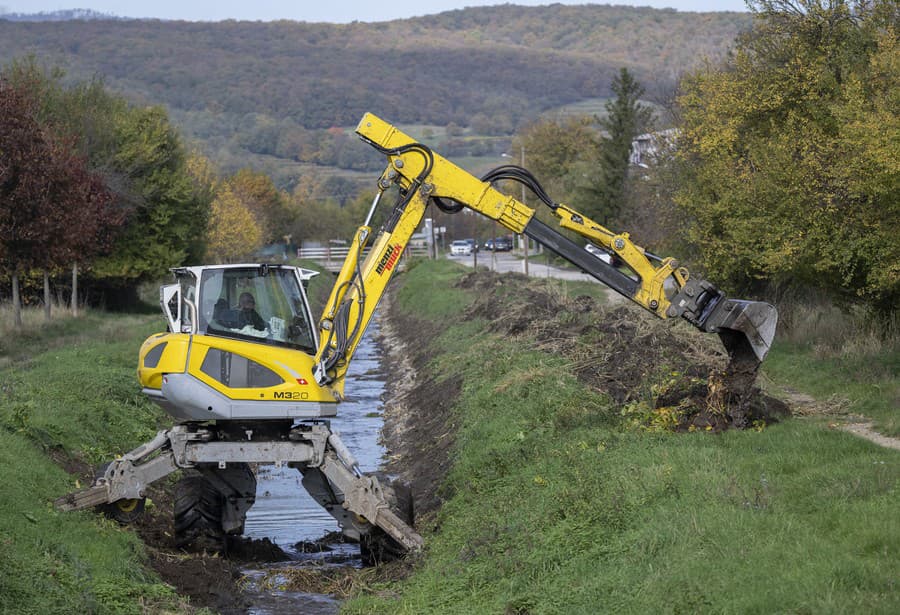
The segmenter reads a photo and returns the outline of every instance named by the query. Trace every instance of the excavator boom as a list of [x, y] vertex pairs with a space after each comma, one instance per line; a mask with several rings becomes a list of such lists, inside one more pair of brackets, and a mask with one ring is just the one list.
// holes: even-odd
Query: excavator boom
[[[363, 140], [387, 156], [389, 162], [379, 181], [379, 194], [396, 184], [400, 196], [364, 263], [357, 264], [363, 243], [359, 236], [368, 237], [369, 227], [361, 227], [356, 240], [359, 250], [352, 249], [320, 324], [317, 381], [341, 392], [345, 369], [395, 268], [396, 262], [425, 213], [428, 203], [433, 201], [445, 212], [456, 212], [466, 207], [498, 222], [511, 231], [529, 236], [617, 292], [661, 318], [682, 317], [704, 332], [718, 332], [733, 362], [760, 363], [772, 344], [777, 320], [777, 310], [768, 303], [730, 299], [708, 281], [692, 275], [673, 258], [658, 258], [632, 242], [627, 232], [616, 233], [567, 206], [550, 200], [528, 170], [512, 165], [501, 166], [478, 179], [373, 114], [365, 114], [355, 131]], [[630, 270], [629, 274], [594, 256], [563, 234], [537, 219], [533, 208], [493, 187], [493, 181], [515, 180], [531, 188], [556, 216], [561, 227], [618, 256]]]

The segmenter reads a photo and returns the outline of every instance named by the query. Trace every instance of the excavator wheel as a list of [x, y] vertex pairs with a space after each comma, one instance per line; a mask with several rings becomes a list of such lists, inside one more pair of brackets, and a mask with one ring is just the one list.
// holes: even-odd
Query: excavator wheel
[[[97, 510], [109, 518], [123, 525], [127, 525], [136, 521], [145, 510], [146, 498], [138, 498], [134, 499], [122, 499], [115, 502], [104, 504], [97, 506]], [[95, 480], [104, 476], [111, 462], [107, 462], [100, 466], [95, 474]]]
[[225, 550], [225, 536], [222, 526], [223, 507], [225, 503], [223, 495], [199, 472], [186, 471], [175, 487], [174, 528], [176, 546], [182, 549], [193, 551], [203, 551], [219, 553]]
[[[174, 518], [175, 542], [178, 547], [186, 550], [222, 553], [227, 551], [229, 536], [243, 534], [247, 509], [252, 505], [255, 494], [256, 476], [247, 463], [232, 463], [225, 469], [213, 471], [212, 475], [196, 470], [187, 470], [176, 486], [175, 495]], [[236, 499], [238, 493], [245, 495], [243, 500]], [[235, 501], [243, 502], [241, 506], [234, 506]], [[226, 489], [227, 496], [221, 489]]]
[[[373, 526], [370, 532], [361, 536], [360, 543], [361, 560], [364, 566], [372, 566], [400, 559], [406, 554], [407, 550], [379, 527]], [[414, 522], [414, 510], [412, 490], [408, 483], [398, 480], [391, 480], [380, 472], [375, 474], [383, 486], [386, 498], [390, 505], [392, 511], [402, 520], [412, 527]]]

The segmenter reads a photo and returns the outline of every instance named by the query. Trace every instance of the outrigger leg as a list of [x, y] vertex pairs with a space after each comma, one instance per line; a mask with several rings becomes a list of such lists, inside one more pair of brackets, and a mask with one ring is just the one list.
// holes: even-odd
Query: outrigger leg
[[[252, 433], [248, 433], [247, 440], [223, 440], [215, 430], [207, 426], [183, 424], [159, 432], [155, 438], [110, 463], [103, 474], [89, 487], [56, 499], [55, 504], [60, 510], [76, 510], [145, 497], [149, 485], [180, 469], [198, 468], [206, 475], [214, 475], [217, 470], [226, 470], [229, 464], [286, 464], [299, 470], [304, 474], [303, 484], [315, 499], [333, 515], [347, 537], [363, 542], [378, 527], [406, 551], [419, 550], [423, 544], [422, 537], [392, 510], [392, 488], [375, 477], [361, 473], [356, 461], [335, 432], [325, 422], [309, 422], [293, 426], [287, 440], [253, 439]], [[229, 523], [235, 528], [241, 524]]]

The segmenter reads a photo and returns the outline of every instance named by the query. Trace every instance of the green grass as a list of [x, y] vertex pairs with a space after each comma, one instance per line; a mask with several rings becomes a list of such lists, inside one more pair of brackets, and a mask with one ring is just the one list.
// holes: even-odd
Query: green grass
[[468, 303], [472, 295], [467, 291], [452, 287], [468, 269], [456, 263], [443, 259], [433, 261], [422, 259], [413, 260], [407, 272], [419, 272], [414, 276], [415, 284], [403, 283], [399, 289], [397, 299], [407, 311], [418, 314], [424, 321], [436, 321], [457, 315]]
[[785, 386], [821, 400], [830, 400], [843, 412], [861, 415], [873, 421], [877, 431], [890, 436], [900, 436], [900, 355], [900, 349], [884, 347], [877, 355], [866, 353], [827, 354], [823, 356], [806, 344], [776, 343], [765, 362], [765, 372], [780, 386]]
[[441, 491], [448, 497], [436, 520], [426, 529], [426, 554], [410, 579], [344, 605], [347, 613], [892, 613], [900, 611], [900, 527], [896, 520], [899, 501], [900, 454], [812, 421], [790, 420], [759, 431], [727, 432], [719, 435], [652, 433], [624, 428], [618, 409], [601, 392], [586, 390], [561, 358], [529, 350], [521, 341], [483, 335], [480, 322], [463, 322], [439, 307], [449, 301], [461, 312], [472, 297], [452, 287], [454, 271], [444, 263], [422, 263], [406, 276], [399, 298], [403, 309], [428, 321], [442, 317], [447, 330], [430, 344], [432, 373], [462, 376], [462, 394], [453, 410], [461, 426], [454, 465]]
[[[138, 347], [146, 337], [165, 328], [159, 317], [103, 315], [96, 314], [87, 320], [76, 319], [66, 325], [68, 332], [61, 335], [58, 330], [46, 329], [39, 339], [12, 352], [20, 354], [19, 361], [2, 370], [3, 384], [0, 411], [0, 425], [10, 431], [27, 437], [46, 448], [59, 447], [92, 463], [97, 463], [116, 453], [124, 452], [153, 436], [164, 417], [161, 411], [141, 394], [135, 373]], [[37, 352], [28, 357], [29, 348]]]
[[145, 567], [146, 557], [142, 543], [134, 534], [91, 512], [61, 513], [54, 509], [51, 501], [75, 488], [75, 480], [49, 458], [51, 451], [96, 463], [126, 451], [152, 436], [163, 414], [142, 398], [134, 373], [138, 347], [146, 335], [163, 327], [159, 318], [94, 314], [82, 318], [65, 319], [6, 338], [0, 357], [15, 357], [0, 369], [0, 482], [0, 588], [0, 613], [132, 613], [161, 612], [184, 609], [183, 601]]

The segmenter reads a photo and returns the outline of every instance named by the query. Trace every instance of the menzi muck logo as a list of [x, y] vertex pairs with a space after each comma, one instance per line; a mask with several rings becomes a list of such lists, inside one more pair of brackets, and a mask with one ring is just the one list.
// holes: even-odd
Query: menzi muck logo
[[376, 269], [376, 272], [380, 275], [387, 271], [391, 270], [399, 258], [402, 252], [402, 247], [398, 244], [388, 246], [380, 260]]

